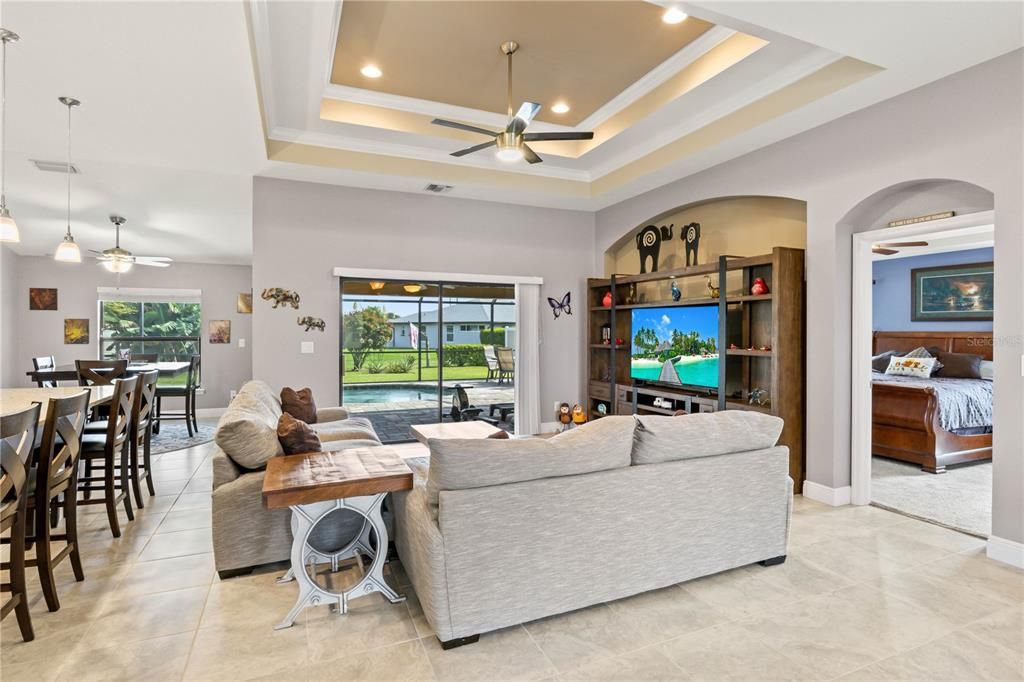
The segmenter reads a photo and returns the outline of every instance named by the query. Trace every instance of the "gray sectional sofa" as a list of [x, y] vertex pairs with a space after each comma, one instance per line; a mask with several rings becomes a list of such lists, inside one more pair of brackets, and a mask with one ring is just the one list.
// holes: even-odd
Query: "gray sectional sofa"
[[[216, 568], [222, 578], [247, 572], [257, 565], [289, 559], [291, 546], [290, 511], [286, 509], [268, 510], [262, 505], [262, 484], [267, 460], [283, 453], [275, 431], [282, 412], [279, 396], [263, 381], [250, 381], [244, 385], [219, 420], [215, 438], [217, 449], [213, 456], [212, 531]], [[326, 451], [336, 451], [356, 447], [378, 446], [380, 442], [370, 422], [363, 418], [350, 418], [347, 411], [339, 407], [328, 407], [317, 410], [317, 423], [310, 425], [318, 434]], [[359, 523], [353, 518], [346, 517], [329, 524], [322, 524], [316, 529], [314, 541], [324, 546], [349, 537], [358, 529]]]
[[394, 494], [396, 548], [429, 622], [445, 648], [474, 641], [480, 633], [640, 593], [755, 562], [780, 563], [786, 552], [792, 497], [787, 448], [775, 446], [783, 425], [781, 419], [750, 412], [729, 411], [680, 417], [606, 417], [549, 439], [477, 440], [430, 440], [430, 460], [410, 460], [416, 474], [412, 491]]

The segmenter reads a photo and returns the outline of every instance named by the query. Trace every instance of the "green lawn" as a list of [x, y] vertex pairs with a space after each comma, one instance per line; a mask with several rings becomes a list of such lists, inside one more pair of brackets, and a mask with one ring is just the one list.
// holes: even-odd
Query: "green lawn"
[[[420, 376], [415, 368], [411, 372], [403, 373], [385, 373], [371, 374], [365, 370], [365, 366], [361, 371], [347, 370], [344, 374], [344, 382], [350, 384], [361, 383], [396, 382], [436, 381], [438, 377], [438, 370], [436, 366], [424, 367]], [[444, 379], [447, 381], [487, 379], [487, 368], [483, 366], [468, 366], [466, 367], [450, 367], [444, 368]]]

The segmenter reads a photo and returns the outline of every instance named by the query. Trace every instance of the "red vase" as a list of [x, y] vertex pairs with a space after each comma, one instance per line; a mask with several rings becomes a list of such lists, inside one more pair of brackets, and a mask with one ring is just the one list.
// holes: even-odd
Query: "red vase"
[[751, 295], [764, 295], [769, 293], [768, 287], [763, 278], [757, 277], [754, 281], [751, 288]]
[[612, 295], [610, 291], [607, 291], [602, 300], [602, 306], [609, 309], [612, 305]]

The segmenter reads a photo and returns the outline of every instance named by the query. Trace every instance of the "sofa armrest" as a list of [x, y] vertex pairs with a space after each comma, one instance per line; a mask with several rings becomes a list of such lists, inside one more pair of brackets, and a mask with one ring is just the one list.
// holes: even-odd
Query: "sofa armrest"
[[347, 409], [339, 406], [331, 407], [319, 408], [317, 411], [317, 422], [330, 422], [343, 420], [349, 418], [349, 413]]
[[213, 487], [215, 490], [221, 486], [238, 478], [243, 473], [226, 454], [226, 453], [218, 447], [212, 457], [213, 479]]

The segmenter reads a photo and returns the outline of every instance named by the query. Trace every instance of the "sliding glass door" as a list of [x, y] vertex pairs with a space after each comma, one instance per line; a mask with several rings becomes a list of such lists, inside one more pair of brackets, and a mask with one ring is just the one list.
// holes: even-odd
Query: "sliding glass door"
[[411, 441], [411, 425], [471, 420], [484, 420], [511, 431], [514, 423], [515, 339], [515, 299], [514, 286], [432, 282], [343, 279], [341, 283], [341, 402], [351, 413], [370, 419], [383, 442]]

